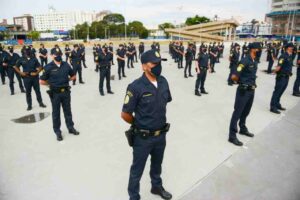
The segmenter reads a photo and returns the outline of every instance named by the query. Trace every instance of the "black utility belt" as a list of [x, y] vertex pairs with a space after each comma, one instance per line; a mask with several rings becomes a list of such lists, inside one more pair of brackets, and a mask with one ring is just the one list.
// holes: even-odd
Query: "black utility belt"
[[167, 122], [163, 128], [159, 130], [153, 131], [142, 129], [135, 128], [134, 130], [134, 134], [138, 135], [144, 138], [151, 136], [154, 137], [160, 136], [161, 134], [166, 133], [168, 132], [170, 128], [170, 124], [168, 123]]
[[111, 67], [109, 66], [100, 66], [100, 69], [109, 69]]
[[50, 91], [56, 93], [63, 93], [67, 91], [70, 91], [71, 87], [69, 86], [67, 87], [62, 87], [54, 88], [50, 88]]
[[207, 70], [209, 68], [205, 67], [200, 67], [200, 70]]
[[282, 73], [278, 73], [277, 76], [278, 78], [283, 77], [287, 78], [290, 77], [290, 74]]
[[255, 85], [240, 84], [238, 87], [238, 89], [245, 90], [251, 90], [249, 91], [255, 90], [257, 86]]

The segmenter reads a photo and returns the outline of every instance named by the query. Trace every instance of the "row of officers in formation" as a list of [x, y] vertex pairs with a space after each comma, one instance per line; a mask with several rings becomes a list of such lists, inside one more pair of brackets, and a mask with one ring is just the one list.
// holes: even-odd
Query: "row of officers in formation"
[[[134, 43], [120, 44], [115, 53], [112, 42], [108, 45], [94, 45], [93, 50], [94, 61], [96, 66], [95, 70], [100, 72], [99, 90], [100, 95], [104, 95], [103, 82], [106, 78], [107, 93], [113, 94], [110, 85], [111, 68], [115, 56], [118, 63], [118, 71], [119, 79], [125, 78], [125, 62], [127, 58], [127, 68], [134, 68], [133, 63], [140, 59], [143, 71], [142, 76], [128, 85], [124, 100], [121, 116], [132, 127], [125, 133], [129, 144], [133, 149], [133, 162], [131, 166], [128, 191], [131, 200], [140, 200], [139, 185], [148, 156], [152, 156], [150, 173], [152, 186], [151, 192], [160, 196], [165, 199], [171, 199], [172, 195], [164, 189], [160, 175], [166, 142], [166, 133], [170, 130], [170, 125], [167, 121], [166, 114], [166, 106], [172, 99], [171, 92], [166, 78], [161, 75], [163, 69], [162, 64], [163, 59], [160, 54], [160, 47], [158, 43], [152, 43], [150, 51], [145, 51], [144, 43], [140, 43], [136, 51]], [[40, 90], [40, 84], [49, 86], [48, 92], [52, 106], [52, 112], [53, 130], [58, 141], [63, 141], [61, 129], [60, 108], [63, 107], [66, 125], [70, 134], [79, 135], [79, 131], [74, 128], [71, 109], [70, 80], [75, 86], [78, 73], [79, 83], [83, 84], [82, 75], [82, 66], [87, 67], [85, 63], [85, 50], [84, 45], [74, 45], [72, 50], [66, 45], [65, 50], [65, 61], [63, 61], [63, 53], [59, 46], [55, 45], [50, 52], [52, 61], [48, 64], [48, 52], [42, 43], [38, 55], [40, 63], [37, 58], [36, 51], [32, 46], [24, 46], [21, 51], [21, 56], [14, 52], [14, 48], [10, 45], [7, 51], [0, 45], [0, 66], [2, 83], [5, 84], [5, 75], [9, 78], [11, 94], [14, 95], [14, 76], [16, 75], [21, 91], [26, 93], [27, 111], [32, 109], [31, 89], [35, 91], [40, 107], [46, 107], [43, 102]], [[276, 74], [275, 88], [270, 103], [270, 111], [277, 114], [286, 109], [281, 105], [280, 99], [287, 87], [289, 80], [292, 75], [292, 66], [297, 66], [297, 74], [293, 89], [293, 95], [299, 98], [300, 72], [300, 52], [294, 44], [290, 43], [283, 44], [254, 42], [249, 44], [244, 44], [241, 51], [239, 43], [234, 43], [230, 46], [228, 85], [238, 84], [236, 92], [234, 108], [229, 127], [228, 141], [238, 146], [244, 145], [237, 137], [237, 132], [248, 137], [254, 137], [246, 125], [246, 120], [250, 112], [254, 99], [258, 66], [264, 48], [266, 46], [268, 66], [265, 72]], [[186, 62], [184, 73], [185, 78], [192, 77], [192, 64], [194, 60], [197, 77], [195, 85], [195, 95], [208, 94], [205, 88], [205, 83], [207, 72], [216, 72], [215, 65], [220, 62], [224, 52], [224, 43], [200, 44], [198, 52], [196, 43], [189, 43], [186, 51], [181, 41], [174, 41], [169, 44], [169, 52], [179, 69], [183, 69], [183, 57]], [[278, 65], [272, 69], [276, 59]], [[298, 53], [296, 64], [294, 61]], [[43, 71], [42, 76], [38, 74]]]

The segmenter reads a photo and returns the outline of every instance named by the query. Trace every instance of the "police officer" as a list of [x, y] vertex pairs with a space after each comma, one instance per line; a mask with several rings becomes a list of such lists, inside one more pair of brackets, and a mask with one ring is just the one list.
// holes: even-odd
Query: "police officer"
[[111, 66], [112, 54], [109, 52], [107, 47], [106, 46], [102, 46], [104, 47], [99, 52], [98, 59], [100, 72], [99, 91], [101, 96], [104, 96], [104, 89], [103, 91], [104, 80], [106, 80], [106, 85], [108, 95], [109, 94], [114, 94], [111, 89], [110, 80], [111, 70]]
[[214, 42], [210, 49], [210, 58], [211, 72], [214, 73], [215, 73], [214, 66], [215, 68], [215, 64], [217, 60], [218, 50], [215, 44], [215, 42]]
[[98, 53], [100, 49], [101, 49], [100, 44], [94, 44], [93, 50], [93, 54], [94, 60], [96, 66], [95, 67], [95, 72], [98, 72], [99, 70], [98, 54]]
[[61, 124], [60, 115], [60, 107], [62, 107], [64, 113], [66, 125], [68, 129], [70, 134], [79, 135], [79, 133], [74, 127], [74, 123], [72, 119], [70, 90], [69, 81], [75, 80], [76, 76], [73, 70], [70, 65], [66, 62], [62, 61], [62, 55], [57, 51], [52, 51], [53, 61], [44, 67], [44, 72], [40, 79], [40, 83], [43, 85], [49, 85], [49, 90], [47, 91], [50, 97], [52, 105], [52, 113], [53, 129], [58, 141], [63, 141], [62, 133], [60, 129]]
[[18, 73], [15, 73], [15, 72], [14, 68], [13, 68], [16, 64], [16, 63], [20, 58], [20, 56], [16, 53], [14, 53], [14, 49], [13, 46], [9, 46], [8, 49], [9, 51], [4, 58], [3, 62], [3, 66], [5, 66], [7, 70], [7, 74], [9, 79], [9, 85], [11, 93], [11, 95], [13, 95], [15, 94], [14, 89], [14, 78], [15, 74], [16, 74], [17, 79], [19, 83], [19, 86], [22, 93], [26, 93], [25, 92], [23, 84], [23, 81], [21, 77]]
[[233, 85], [233, 81], [232, 81], [231, 77], [234, 71], [236, 70], [239, 63], [240, 51], [240, 45], [237, 43], [235, 43], [234, 48], [231, 53], [229, 58], [230, 64], [229, 69], [230, 67], [230, 71], [227, 81], [229, 86], [232, 86]]
[[71, 49], [70, 49], [68, 44], [66, 44], [65, 49], [66, 62], [69, 62], [70, 52], [71, 54]]
[[247, 43], [246, 41], [242, 47], [242, 54], [241, 58], [245, 58], [243, 57], [247, 56], [249, 50], [247, 44]]
[[84, 68], [87, 68], [85, 61], [86, 61], [85, 56], [85, 48], [84, 44], [80, 44], [79, 46], [79, 50], [81, 55], [81, 57], [80, 57], [82, 62], [81, 63], [83, 64]]
[[299, 47], [297, 53], [298, 53], [297, 62], [297, 70], [296, 79], [294, 83], [293, 90], [293, 95], [297, 97], [300, 97], [300, 88], [299, 90], [300, 84], [300, 49], [299, 49], [300, 47]]
[[40, 60], [41, 64], [42, 68], [43, 67], [48, 64], [48, 55], [47, 57], [48, 52], [46, 48], [45, 49], [44, 44], [40, 44], [39, 55]]
[[135, 53], [133, 45], [130, 43], [129, 42], [129, 46], [127, 48], [127, 52], [126, 54], [128, 59], [127, 60], [127, 67], [129, 68], [131, 68], [129, 67], [134, 68], [133, 63], [134, 57], [134, 53]]
[[139, 58], [141, 58], [141, 55], [144, 53], [145, 47], [143, 42], [140, 42], [138, 49], [139, 49]]
[[36, 58], [36, 50], [33, 46], [33, 45], [28, 46], [30, 47], [31, 51], [31, 56], [34, 58]]
[[5, 48], [0, 44], [0, 71], [1, 79], [3, 86], [5, 83], [5, 78], [7, 75], [7, 67], [3, 65], [3, 61], [6, 56], [7, 56], [7, 52], [3, 49]]
[[[81, 64], [82, 58], [82, 52], [79, 48], [78, 44], [75, 44], [74, 47], [73, 51], [72, 51], [70, 56], [71, 64], [73, 68], [75, 74], [76, 76], [78, 72], [79, 78], [79, 82], [80, 84], [84, 84], [83, 80], [82, 79], [82, 68]], [[77, 84], [76, 83], [76, 79], [74, 80], [73, 81], [73, 85]]]
[[184, 51], [184, 47], [182, 42], [180, 42], [180, 44], [178, 48], [178, 69], [183, 68], [183, 61]]
[[197, 96], [201, 96], [200, 92], [199, 91], [199, 87], [202, 94], [208, 94], [208, 93], [205, 89], [205, 87], [204, 87], [207, 74], [207, 70], [209, 70], [210, 73], [211, 71], [209, 55], [207, 52], [207, 48], [205, 47], [202, 48], [202, 53], [199, 53], [199, 56], [197, 61], [196, 62], [196, 68], [197, 78], [195, 88], [195, 95]]
[[238, 120], [240, 129], [239, 133], [246, 136], [250, 137], [254, 137], [254, 134], [250, 133], [246, 125], [246, 119], [249, 114], [252, 107], [253, 102], [255, 93], [256, 83], [257, 64], [256, 55], [257, 52], [261, 47], [259, 43], [256, 42], [249, 44], [249, 54], [243, 58], [238, 66], [236, 71], [232, 74], [232, 80], [239, 83], [236, 93], [234, 108], [234, 112], [233, 112], [230, 124], [229, 131], [229, 139], [228, 141], [238, 146], [242, 146], [244, 144], [238, 140], [236, 134], [238, 130], [237, 126]]
[[268, 66], [267, 73], [270, 74], [272, 73], [272, 69], [274, 62], [276, 58], [276, 54], [275, 49], [273, 44], [270, 44], [269, 48], [267, 50], [267, 56]]
[[159, 195], [164, 199], [171, 199], [172, 195], [164, 189], [162, 182], [161, 175], [162, 168], [161, 165], [163, 160], [166, 143], [166, 133], [169, 129], [169, 124], [166, 123], [166, 104], [172, 100], [167, 80], [161, 75], [162, 68], [161, 63], [161, 55], [155, 50], [150, 50], [141, 55], [141, 61], [144, 74], [138, 79], [128, 85], [121, 116], [127, 123], [132, 124], [133, 130], [133, 162], [131, 166], [128, 191], [131, 200], [139, 200], [140, 180], [142, 176], [148, 156], [151, 155], [151, 165], [150, 174], [152, 186], [151, 193]]
[[193, 49], [193, 44], [189, 44], [185, 54], [186, 66], [185, 64], [184, 77], [187, 78], [188, 78], [187, 73], [187, 69], [189, 72], [189, 77], [193, 77], [192, 73], [191, 72], [192, 63], [194, 55], [192, 54], [194, 54]]
[[[27, 105], [28, 105], [27, 110], [32, 110], [32, 99], [31, 94], [32, 88], [33, 88], [36, 94], [37, 100], [39, 104], [40, 107], [44, 108], [46, 107], [43, 102], [40, 90], [39, 79], [39, 73], [41, 72], [42, 68], [40, 64], [36, 58], [32, 56], [32, 52], [30, 48], [27, 48], [25, 52], [25, 56], [19, 59], [14, 67], [14, 68], [18, 74], [19, 73], [23, 79], [26, 91], [26, 95]], [[23, 70], [21, 71], [20, 69], [21, 65]]]
[[111, 41], [109, 44], [108, 50], [111, 54], [112, 56], [111, 61], [111, 65], [114, 65], [114, 56], [113, 51], [114, 51], [113, 47], [113, 43]]
[[278, 65], [275, 70], [276, 74], [276, 80], [275, 87], [270, 104], [270, 111], [277, 114], [280, 114], [280, 111], [277, 110], [282, 110], [282, 111], [286, 110], [285, 108], [281, 106], [280, 101], [280, 99], [282, 95], [288, 86], [289, 78], [292, 74], [293, 59], [292, 58], [293, 49], [293, 45], [292, 43], [288, 43], [285, 48], [285, 53], [284, 53], [280, 56], [278, 61]]
[[125, 59], [126, 51], [123, 44], [120, 44], [116, 54], [117, 55], [118, 69], [119, 80], [121, 80], [121, 77], [126, 77], [125, 72], [125, 63], [126, 57]]

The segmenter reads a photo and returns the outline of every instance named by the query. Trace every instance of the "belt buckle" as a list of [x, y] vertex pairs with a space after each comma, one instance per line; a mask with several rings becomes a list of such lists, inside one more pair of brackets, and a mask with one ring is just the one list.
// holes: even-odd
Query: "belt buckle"
[[154, 132], [154, 136], [159, 136], [161, 131], [159, 130]]
[[63, 89], [62, 87], [60, 90], [61, 93], [65, 91], [64, 87]]

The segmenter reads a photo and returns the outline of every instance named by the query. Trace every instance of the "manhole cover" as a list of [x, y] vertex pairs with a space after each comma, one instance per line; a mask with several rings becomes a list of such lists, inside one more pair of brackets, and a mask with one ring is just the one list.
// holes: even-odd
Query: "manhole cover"
[[36, 113], [24, 116], [16, 119], [12, 119], [13, 122], [18, 123], [33, 123], [41, 121], [50, 115], [50, 113], [48, 112], [45, 112], [41, 113]]

